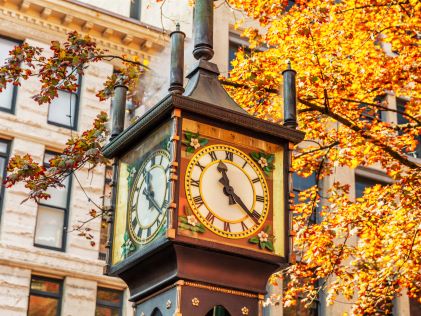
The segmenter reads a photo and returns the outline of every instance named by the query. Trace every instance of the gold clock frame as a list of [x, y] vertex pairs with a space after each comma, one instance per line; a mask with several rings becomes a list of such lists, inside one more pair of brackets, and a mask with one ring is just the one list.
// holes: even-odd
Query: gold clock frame
[[[165, 210], [165, 214], [162, 216], [162, 220], [160, 224], [152, 234], [147, 238], [142, 240], [137, 237], [133, 230], [131, 223], [131, 212], [128, 208], [127, 215], [127, 225], [130, 237], [136, 244], [141, 245], [145, 245], [149, 243], [154, 240], [159, 231], [163, 228], [161, 227], [166, 223], [167, 219], [167, 210]], [[132, 188], [131, 188], [128, 202], [128, 206], [131, 206], [136, 187], [139, 178], [142, 171], [153, 157], [159, 155], [160, 153], [167, 157], [171, 163], [170, 154], [167, 150], [161, 149], [157, 149], [148, 155], [137, 171], [136, 176], [134, 180]], [[167, 190], [169, 190], [169, 179], [167, 179]], [[153, 225], [156, 219], [152, 224], [144, 228], [147, 228]]]
[[[248, 237], [260, 230], [266, 221], [270, 208], [270, 199], [269, 188], [264, 174], [260, 168], [251, 157], [238, 148], [224, 144], [215, 144], [204, 147], [195, 153], [187, 165], [184, 184], [187, 201], [193, 213], [205, 227], [214, 233], [222, 237], [233, 239], [240, 239]], [[190, 190], [192, 172], [195, 165], [202, 156], [216, 150], [221, 151], [228, 151], [240, 157], [246, 161], [257, 174], [262, 185], [264, 202], [264, 205], [261, 216], [259, 220], [259, 224], [253, 226], [249, 229], [245, 231], [232, 233], [221, 230], [209, 223], [203, 216], [197, 208]], [[225, 159], [217, 159], [227, 163], [232, 164], [241, 170], [247, 177], [250, 180], [248, 173], [240, 166]], [[214, 162], [207, 165], [200, 175], [199, 192], [202, 192], [201, 186], [203, 172], [211, 165], [217, 162]], [[216, 217], [220, 219], [220, 217], [216, 214], [207, 206], [204, 200], [205, 207]], [[256, 201], [256, 195], [254, 192], [253, 201], [253, 207]]]

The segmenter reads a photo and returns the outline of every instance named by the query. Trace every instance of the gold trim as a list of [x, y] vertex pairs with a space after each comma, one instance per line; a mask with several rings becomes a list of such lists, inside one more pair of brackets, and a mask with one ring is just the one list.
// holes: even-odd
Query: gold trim
[[[260, 168], [248, 155], [239, 149], [226, 144], [214, 144], [200, 149], [191, 159], [187, 167], [184, 181], [186, 197], [193, 212], [203, 225], [214, 233], [220, 236], [232, 239], [240, 239], [249, 237], [261, 229], [265, 222], [269, 213], [270, 207], [269, 189], [265, 177]], [[193, 169], [200, 158], [214, 151], [229, 151], [247, 162], [259, 178], [262, 188], [264, 199], [264, 203], [259, 224], [250, 227], [248, 230], [239, 232], [229, 232], [220, 229], [208, 222], [202, 213], [197, 208], [192, 195], [191, 188], [191, 180]], [[218, 159], [220, 160], [210, 162], [201, 172], [199, 180], [199, 188], [200, 196], [202, 196], [202, 177], [208, 168], [219, 161], [223, 161], [232, 164], [241, 170], [248, 177], [253, 189], [253, 208], [256, 201], [255, 189], [247, 172], [245, 172], [243, 168], [233, 162], [223, 159]], [[228, 221], [218, 216], [208, 206], [204, 198], [203, 197], [203, 202], [207, 210], [217, 217], [220, 221], [230, 223], [240, 223], [249, 217], [247, 215], [239, 221]]]
[[176, 117], [179, 118], [181, 117], [181, 109], [176, 108], [176, 109], [173, 110], [172, 114], [172, 118]]
[[169, 238], [174, 239], [176, 234], [176, 230], [173, 228], [171, 228], [167, 230], [167, 238]]
[[[135, 198], [136, 191], [139, 181], [143, 175], [143, 171], [146, 167], [153, 157], [160, 155], [165, 156], [171, 164], [170, 154], [167, 150], [159, 149], [151, 153], [145, 160], [137, 171], [137, 173], [132, 185], [129, 197], [128, 206], [129, 208], [127, 214], [127, 224], [130, 235], [132, 239], [136, 244], [143, 245], [147, 244], [153, 240], [156, 236], [160, 230], [163, 225], [167, 222], [167, 218], [166, 214], [168, 209], [163, 210], [162, 214], [158, 214], [154, 221], [150, 225], [146, 226], [139, 225], [142, 229], [146, 229], [152, 227], [158, 218], [162, 217], [162, 220], [159, 226], [157, 226], [153, 233], [145, 239], [139, 238], [134, 230], [136, 229], [132, 225], [133, 218], [132, 217], [133, 212], [132, 208], [134, 204], [132, 203], [134, 198], [138, 199], [139, 192]], [[155, 164], [149, 169], [158, 168], [164, 169], [161, 165]], [[168, 182], [165, 194], [169, 194], [169, 184]], [[136, 201], [136, 215], [138, 218], [138, 209], [137, 205], [138, 201]], [[144, 180], [140, 183], [139, 190]]]
[[246, 292], [235, 290], [223, 288], [215, 286], [207, 285], [199, 283], [187, 281], [185, 281], [184, 285], [187, 286], [203, 289], [206, 289], [210, 291], [228, 294], [246, 297], [251, 298], [259, 298], [259, 294], [254, 294]]

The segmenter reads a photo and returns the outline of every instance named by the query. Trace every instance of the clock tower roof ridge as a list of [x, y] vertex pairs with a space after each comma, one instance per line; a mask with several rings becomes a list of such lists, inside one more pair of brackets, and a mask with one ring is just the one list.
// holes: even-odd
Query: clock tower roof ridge
[[243, 114], [247, 114], [247, 112], [243, 109], [231, 98], [218, 80], [219, 72], [217, 65], [208, 61], [201, 59], [196, 62], [194, 69], [186, 76], [189, 80], [183, 95], [193, 99], [202, 101]]

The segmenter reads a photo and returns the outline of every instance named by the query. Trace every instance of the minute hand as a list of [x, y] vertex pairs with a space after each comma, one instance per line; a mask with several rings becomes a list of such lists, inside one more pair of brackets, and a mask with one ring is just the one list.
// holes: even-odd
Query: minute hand
[[255, 218], [252, 212], [250, 212], [250, 211], [243, 202], [240, 197], [233, 192], [231, 194], [235, 202], [241, 206], [242, 208], [250, 217], [257, 225], [258, 223], [258, 219]]

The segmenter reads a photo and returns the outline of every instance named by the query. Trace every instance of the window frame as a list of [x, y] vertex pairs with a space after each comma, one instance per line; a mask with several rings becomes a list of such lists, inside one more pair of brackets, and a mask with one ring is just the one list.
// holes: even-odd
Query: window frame
[[[421, 159], [421, 136], [418, 136], [418, 144], [414, 151], [410, 152], [405, 152], [406, 155], [417, 159]], [[406, 104], [409, 100], [400, 97], [396, 97], [396, 110], [403, 112], [405, 111]], [[399, 124], [409, 123], [409, 121], [407, 117], [399, 113], [396, 113], [396, 123]], [[403, 131], [399, 131], [397, 135], [402, 135]], [[401, 121], [403, 120], [404, 122]]]
[[[63, 295], [63, 279], [59, 279], [51, 278], [43, 276], [35, 275], [31, 275], [31, 277], [29, 289], [28, 304], [27, 311], [27, 315], [29, 315], [30, 299], [31, 295], [33, 295], [41, 297], [58, 299], [58, 307], [56, 316], [61, 316], [62, 305]], [[39, 280], [57, 283], [59, 284], [59, 294], [46, 292], [44, 291], [34, 290], [31, 288], [33, 279], [37, 279]]]
[[[10, 154], [11, 144], [11, 140], [1, 139], [0, 138], [0, 142], [1, 142], [5, 143], [7, 147], [6, 149], [6, 153], [4, 153], [0, 152], [0, 157], [2, 157], [6, 159], [5, 169], [4, 170], [2, 175], [3, 179], [4, 180], [7, 174], [7, 165], [9, 160]], [[4, 200], [5, 190], [5, 186], [3, 185], [1, 185], [0, 194], [0, 223], [2, 218]]]
[[[19, 86], [13, 85], [13, 90], [12, 94], [11, 107], [10, 109], [4, 108], [0, 106], [0, 111], [3, 112], [15, 115], [17, 97], [18, 87]], [[1, 35], [0, 34], [0, 38], [11, 42], [15, 43], [15, 46], [22, 44], [23, 42], [22, 40], [18, 40], [7, 36]]]
[[129, 17], [132, 19], [139, 21], [141, 20], [142, 6], [142, 0], [132, 0], [130, 3]]
[[[97, 286], [96, 307], [96, 309], [99, 305], [99, 307], [118, 308], [119, 316], [123, 316], [124, 298], [124, 290], [121, 290], [115, 289], [99, 286]], [[114, 303], [112, 303], [108, 301], [99, 300], [98, 297], [98, 290], [104, 290], [118, 293], [119, 294], [120, 302], [118, 305]]]
[[[67, 231], [69, 218], [70, 208], [71, 196], [72, 180], [72, 176], [68, 174], [69, 182], [68, 182], [66, 207], [65, 208], [57, 206], [48, 205], [41, 202], [38, 202], [37, 216], [35, 225], [34, 236], [34, 246], [37, 247], [52, 250], [64, 252], [66, 251], [67, 241]], [[39, 206], [43, 206], [64, 211], [63, 227], [62, 228], [63, 233], [62, 238], [62, 243], [61, 247], [56, 247], [40, 244], [35, 242], [38, 216]], [[48, 154], [53, 155], [57, 155], [58, 153], [49, 150], [45, 150], [44, 155], [44, 159], [45, 161], [45, 155]], [[47, 167], [49, 165], [44, 162], [43, 165]]]
[[71, 97], [74, 95], [76, 99], [75, 106], [74, 104], [75, 110], [73, 124], [72, 126], [59, 123], [50, 120], [49, 117], [49, 112], [51, 105], [51, 103], [48, 104], [47, 118], [47, 122], [48, 124], [76, 131], [78, 130], [80, 101], [81, 90], [82, 80], [82, 76], [78, 74], [78, 78], [77, 83], [78, 87], [76, 92], [71, 92], [66, 90], [60, 89], [57, 90], [62, 92], [69, 93]]

